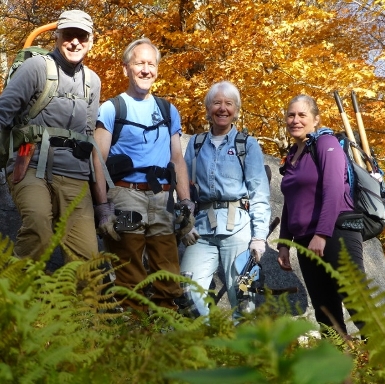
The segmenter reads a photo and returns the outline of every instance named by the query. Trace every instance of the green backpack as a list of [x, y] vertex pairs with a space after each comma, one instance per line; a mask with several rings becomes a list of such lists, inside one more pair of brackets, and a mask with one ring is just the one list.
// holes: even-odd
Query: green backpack
[[[35, 56], [43, 56], [46, 62], [47, 74], [47, 80], [44, 88], [40, 96], [24, 117], [16, 116], [12, 125], [12, 129], [6, 129], [0, 130], [0, 168], [5, 168], [8, 160], [12, 155], [23, 143], [36, 141], [36, 136], [41, 136], [43, 127], [28, 126], [29, 121], [37, 116], [50, 102], [55, 95], [58, 87], [58, 71], [55, 61], [48, 55], [49, 50], [35, 46], [31, 46], [20, 50], [17, 54], [15, 59], [9, 71], [4, 87], [5, 88], [12, 78], [17, 69], [28, 59]], [[90, 99], [90, 81], [91, 76], [88, 68], [84, 66], [85, 70], [85, 98], [89, 104]]]

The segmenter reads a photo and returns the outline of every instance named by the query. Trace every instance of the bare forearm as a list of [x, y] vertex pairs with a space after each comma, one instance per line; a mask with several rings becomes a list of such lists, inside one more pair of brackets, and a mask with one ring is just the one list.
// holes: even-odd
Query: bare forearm
[[174, 163], [177, 177], [177, 184], [176, 189], [178, 196], [180, 200], [189, 199], [190, 199], [190, 195], [189, 182], [187, 171], [187, 167], [183, 157], [180, 160], [179, 158], [177, 163]]

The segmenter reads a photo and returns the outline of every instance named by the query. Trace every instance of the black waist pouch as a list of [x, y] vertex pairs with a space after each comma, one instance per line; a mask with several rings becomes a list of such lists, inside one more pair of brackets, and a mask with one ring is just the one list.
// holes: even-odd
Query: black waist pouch
[[113, 182], [116, 182], [122, 179], [130, 173], [134, 171], [132, 159], [128, 156], [124, 154], [118, 154], [120, 155], [115, 155], [107, 157], [106, 166]]
[[85, 160], [85, 159], [89, 159], [93, 149], [93, 144], [89, 142], [85, 141], [75, 140], [74, 143], [73, 152], [73, 156], [78, 159]]
[[363, 220], [363, 215], [362, 213], [352, 212], [342, 212], [338, 217], [335, 226], [340, 229], [344, 229], [356, 231], [360, 232], [362, 231], [364, 227]]

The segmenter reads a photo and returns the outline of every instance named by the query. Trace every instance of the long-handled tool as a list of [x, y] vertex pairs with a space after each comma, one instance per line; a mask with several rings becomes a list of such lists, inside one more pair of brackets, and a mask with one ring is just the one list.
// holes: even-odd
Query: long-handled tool
[[[351, 94], [352, 103], [355, 114], [360, 138], [361, 142], [361, 146], [363, 150], [369, 158], [371, 157], [371, 153], [367, 137], [359, 107], [357, 99], [356, 94], [353, 90]], [[371, 172], [373, 171], [371, 163], [368, 161], [366, 161], [367, 170]]]
[[[356, 141], [351, 127], [348, 119], [343, 107], [342, 101], [337, 91], [334, 92], [334, 97], [337, 104], [338, 109], [342, 119], [347, 137], [350, 141], [355, 143]], [[360, 153], [356, 148], [352, 147], [353, 158], [357, 164], [364, 168], [365, 166], [361, 157]]]

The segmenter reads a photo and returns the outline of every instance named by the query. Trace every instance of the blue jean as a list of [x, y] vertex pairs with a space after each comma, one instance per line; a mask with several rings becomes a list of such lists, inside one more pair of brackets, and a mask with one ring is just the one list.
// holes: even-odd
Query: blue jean
[[[206, 290], [208, 290], [214, 274], [217, 270], [221, 261], [225, 275], [225, 280], [231, 309], [237, 307], [238, 303], [236, 296], [235, 284], [237, 275], [234, 265], [234, 261], [237, 255], [247, 250], [251, 237], [250, 225], [246, 225], [243, 229], [229, 236], [222, 235], [218, 236], [203, 236], [199, 238], [196, 244], [187, 247], [181, 261], [180, 272], [192, 272], [192, 280], [196, 282]], [[203, 296], [192, 289], [191, 296], [198, 310], [201, 315], [208, 315], [209, 311], [208, 305], [204, 302], [207, 295]]]

